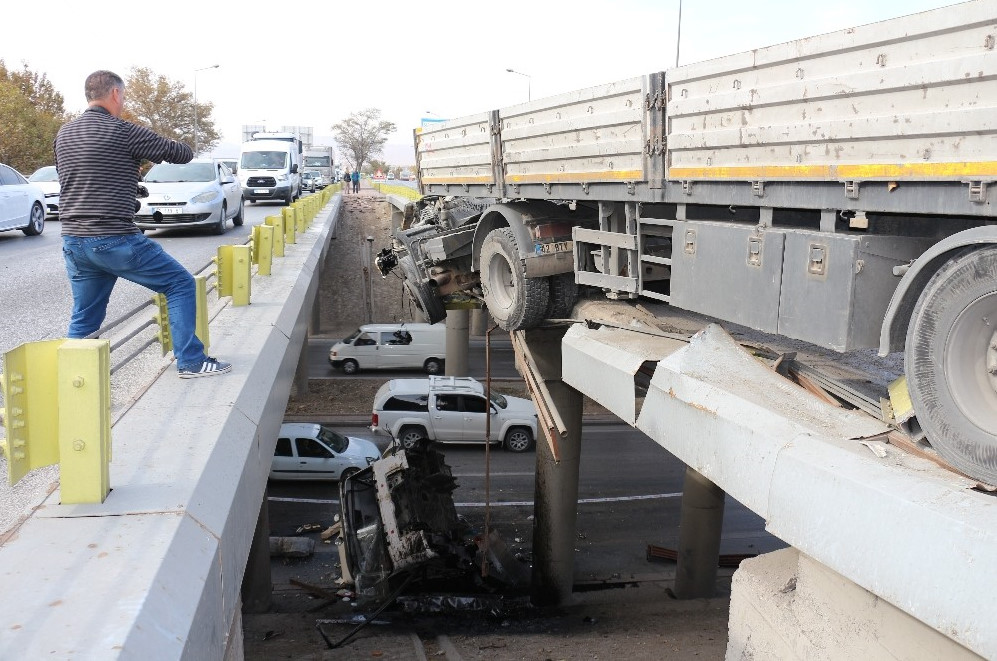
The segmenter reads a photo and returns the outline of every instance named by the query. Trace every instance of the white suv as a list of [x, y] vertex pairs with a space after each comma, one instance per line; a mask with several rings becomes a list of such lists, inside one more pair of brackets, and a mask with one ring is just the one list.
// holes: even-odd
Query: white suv
[[524, 452], [534, 447], [537, 430], [537, 414], [533, 402], [522, 398], [505, 396], [492, 392], [490, 407], [486, 401], [482, 384], [473, 378], [432, 376], [426, 379], [391, 379], [377, 391], [373, 406], [371, 428], [375, 433], [387, 435], [399, 441], [404, 448], [410, 449], [424, 441], [471, 443], [485, 441], [486, 412], [491, 411], [490, 442], [502, 442], [507, 451]]

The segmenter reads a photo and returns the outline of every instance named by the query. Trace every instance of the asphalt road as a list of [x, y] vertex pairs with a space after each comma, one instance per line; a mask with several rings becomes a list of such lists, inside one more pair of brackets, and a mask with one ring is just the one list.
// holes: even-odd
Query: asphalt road
[[[71, 295], [61, 249], [60, 222], [49, 219], [41, 236], [29, 237], [18, 231], [0, 232], [0, 354], [27, 342], [65, 337], [71, 311]], [[167, 251], [191, 271], [199, 270], [208, 264], [220, 245], [245, 243], [253, 225], [262, 223], [266, 216], [278, 213], [282, 203], [246, 204], [244, 226], [230, 227], [224, 235], [213, 235], [204, 231], [184, 230], [160, 230], [148, 232], [148, 236], [161, 243]], [[52, 466], [34, 471], [13, 487], [8, 485], [6, 459], [0, 452], [0, 535], [42, 499], [58, 475], [58, 467]], [[151, 299], [152, 292], [127, 281], [119, 281], [111, 297], [106, 320], [111, 321]], [[112, 362], [119, 359], [112, 353]]]
[[[25, 342], [65, 337], [71, 310], [71, 295], [61, 249], [60, 223], [56, 220], [47, 220], [43, 234], [31, 238], [18, 231], [0, 233], [0, 354]], [[240, 227], [229, 226], [225, 235], [215, 235], [202, 231], [177, 229], [149, 231], [146, 235], [160, 243], [175, 258], [191, 271], [201, 270], [215, 256], [219, 245], [240, 244], [248, 241], [252, 226], [262, 223], [267, 215], [278, 213], [282, 202], [268, 202], [245, 205], [245, 224]], [[152, 294], [149, 290], [127, 281], [118, 281], [108, 307], [107, 321], [113, 320], [140, 304], [149, 300]]]
[[[647, 562], [646, 551], [648, 543], [676, 548], [685, 465], [642, 433], [624, 424], [589, 424], [583, 432], [580, 471], [575, 570], [576, 582], [627, 580], [650, 574], [673, 571], [674, 565]], [[490, 454], [491, 524], [516, 551], [528, 554], [531, 547], [535, 465], [535, 452], [516, 454], [493, 448]], [[339, 510], [338, 482], [269, 482], [269, 507], [271, 535], [293, 535], [299, 526], [313, 522], [328, 527]], [[478, 445], [440, 445], [460, 486], [453, 495], [459, 514], [463, 515], [475, 530], [483, 530], [485, 510], [485, 450]], [[725, 512], [721, 553], [761, 553], [785, 546], [781, 541], [764, 531], [764, 520], [728, 496]], [[290, 575], [306, 580], [312, 570], [327, 574], [330, 549], [319, 544], [316, 568], [310, 568], [307, 563], [274, 559], [274, 583], [285, 582]], [[372, 439], [383, 451], [388, 441], [364, 428], [343, 428], [345, 434]]]

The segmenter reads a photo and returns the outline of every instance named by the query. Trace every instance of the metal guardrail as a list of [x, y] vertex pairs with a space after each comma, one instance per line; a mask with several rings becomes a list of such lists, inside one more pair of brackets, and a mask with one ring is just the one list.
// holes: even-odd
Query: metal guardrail
[[[110, 377], [159, 341], [164, 355], [172, 349], [166, 298], [158, 293], [149, 302], [136, 306], [120, 317], [112, 320], [82, 340], [57, 340], [23, 345], [3, 354], [2, 366], [6, 378], [0, 378], [0, 390], [6, 407], [0, 413], [8, 438], [0, 440], [0, 446], [7, 456], [8, 479], [12, 485], [31, 470], [56, 463], [60, 464], [63, 481], [101, 484], [99, 489], [73, 489], [72, 493], [83, 493], [85, 500], [68, 500], [65, 488], [62, 502], [103, 502], [110, 488], [106, 479], [107, 465], [110, 460]], [[207, 294], [208, 290], [217, 292], [215, 315], [229, 303], [236, 306], [250, 304], [252, 264], [264, 264], [264, 269], [257, 268], [256, 275], [269, 275], [274, 244], [273, 234], [278, 233], [289, 243], [296, 243], [297, 234], [306, 230], [320, 209], [333, 196], [330, 191], [307, 196], [280, 211], [271, 224], [253, 227], [252, 239], [242, 244], [220, 246], [216, 257], [195, 272], [197, 311], [196, 332], [206, 347], [210, 345]], [[152, 337], [142, 342], [114, 364], [110, 362], [110, 354], [127, 346], [150, 327], [158, 329]], [[89, 370], [83, 370], [69, 358], [80, 350], [95, 352], [104, 357], [92, 362]], [[71, 401], [83, 393], [87, 393], [93, 398], [90, 406], [80, 406], [71, 418], [59, 419]], [[87, 441], [80, 437], [79, 428], [94, 428], [98, 434]], [[118, 328], [129, 328], [119, 337], [99, 339]], [[138, 317], [150, 307], [154, 308], [152, 318], [143, 322]], [[74, 390], [65, 390], [61, 385], [67, 380], [77, 385]], [[209, 289], [208, 280], [212, 278], [215, 284]]]
[[239, 592], [274, 447], [318, 288], [318, 270], [323, 262], [340, 204], [337, 197], [325, 211], [317, 228], [297, 236], [305, 245], [289, 249], [276, 278], [258, 278], [252, 306], [225, 305], [218, 313], [212, 330], [217, 346], [237, 367], [223, 378], [187, 381], [160, 376], [114, 425], [114, 461], [110, 475], [112, 490], [103, 503], [66, 505], [56, 491], [0, 547], [0, 566], [19, 568], [4, 580], [5, 599], [0, 601], [0, 618], [9, 624], [0, 630], [0, 658], [130, 658], [185, 659], [224, 658], [227, 650], [238, 649]]

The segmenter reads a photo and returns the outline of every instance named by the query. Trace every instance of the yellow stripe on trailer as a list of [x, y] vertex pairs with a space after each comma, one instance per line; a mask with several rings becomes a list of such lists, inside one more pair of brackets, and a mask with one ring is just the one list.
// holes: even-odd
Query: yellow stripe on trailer
[[506, 175], [506, 183], [516, 184], [533, 183], [580, 183], [604, 181], [635, 181], [644, 179], [644, 173], [640, 170], [616, 170], [614, 171], [546, 173], [534, 174]]
[[490, 176], [465, 176], [443, 177], [422, 177], [422, 184], [495, 184], [494, 179]]
[[769, 180], [778, 179], [823, 180], [916, 179], [997, 179], [997, 161], [978, 162], [825, 165], [753, 166], [683, 167], [670, 168], [667, 176], [671, 180]]

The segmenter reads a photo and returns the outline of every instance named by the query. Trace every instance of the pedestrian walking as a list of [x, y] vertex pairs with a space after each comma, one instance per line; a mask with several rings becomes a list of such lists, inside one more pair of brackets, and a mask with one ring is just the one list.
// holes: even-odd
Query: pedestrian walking
[[146, 159], [153, 162], [186, 163], [193, 159], [192, 149], [180, 142], [167, 139], [148, 129], [119, 118], [125, 103], [125, 86], [121, 76], [103, 69], [89, 75], [84, 85], [88, 108], [76, 119], [65, 124], [58, 132], [54, 145], [60, 188], [60, 216], [64, 258], [73, 296], [73, 309], [67, 337], [83, 338], [99, 329], [105, 317], [108, 301], [119, 276], [166, 296], [174, 354], [180, 378], [211, 376], [231, 371], [231, 364], [206, 356], [202, 342], [195, 336], [196, 314], [195, 282], [193, 276], [157, 243], [144, 236], [135, 224], [140, 164]]
[[352, 173], [351, 177], [353, 189], [354, 194], [359, 192], [359, 187], [360, 175], [359, 171], [355, 169]]

